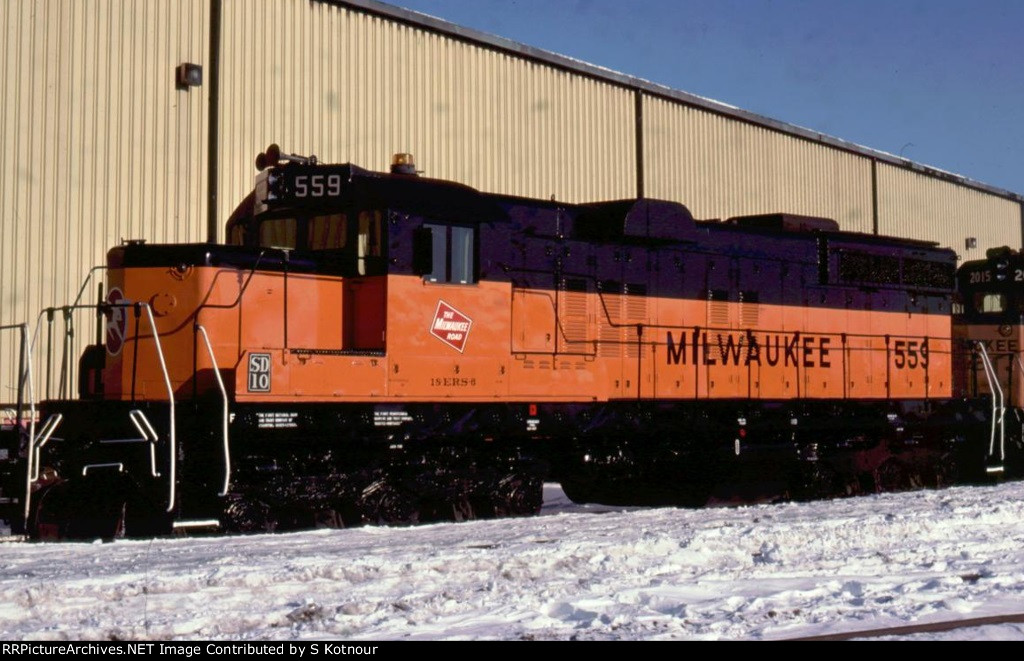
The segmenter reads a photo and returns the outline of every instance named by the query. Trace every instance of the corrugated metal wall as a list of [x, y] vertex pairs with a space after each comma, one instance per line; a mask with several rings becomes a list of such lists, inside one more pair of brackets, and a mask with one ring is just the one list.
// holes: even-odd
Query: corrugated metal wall
[[[1021, 204], [980, 191], [946, 182], [923, 174], [880, 163], [878, 167], [879, 233], [935, 241], [954, 249], [964, 260], [982, 259], [988, 247], [1002, 246], [1021, 247]], [[965, 239], [969, 237], [977, 238], [977, 248], [966, 249]]]
[[872, 232], [871, 164], [868, 159], [761, 127], [733, 120], [699, 109], [645, 95], [643, 102], [644, 172], [646, 196], [681, 201], [699, 218], [722, 218], [746, 214], [783, 212], [829, 217], [838, 221], [844, 230]]
[[221, 102], [220, 107], [221, 215], [223, 219], [252, 185], [254, 156], [272, 141], [288, 152], [316, 155], [327, 162], [352, 162], [374, 170], [387, 170], [392, 152], [411, 151], [426, 176], [451, 179], [489, 191], [572, 201], [628, 197], [635, 192], [635, 134], [633, 94], [628, 90], [421, 29], [340, 7], [306, 0], [236, 0], [224, 3]]
[[[205, 168], [206, 110], [203, 88], [185, 92], [175, 90], [174, 67], [183, 60], [203, 64], [208, 53], [208, 0], [97, 0], [89, 2], [58, 0], [18, 0], [0, 3], [0, 87], [4, 92], [0, 131], [0, 323], [33, 322], [42, 306], [70, 303], [89, 267], [102, 261], [107, 247], [126, 237], [160, 241], [202, 240], [205, 235]], [[12, 337], [0, 336], [0, 363], [5, 385], [11, 384], [16, 356]], [[13, 400], [13, 391], [0, 392], [0, 401]], [[92, 336], [89, 317], [80, 335]]]

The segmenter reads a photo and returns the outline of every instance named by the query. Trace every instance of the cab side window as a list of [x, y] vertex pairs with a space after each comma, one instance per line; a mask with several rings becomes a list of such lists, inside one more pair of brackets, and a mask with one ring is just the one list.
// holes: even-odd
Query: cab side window
[[454, 283], [467, 284], [474, 282], [475, 263], [474, 256], [474, 228], [452, 226], [450, 230], [451, 257], [449, 261], [449, 281]]
[[382, 213], [378, 211], [361, 211], [358, 218], [357, 253], [357, 271], [359, 275], [376, 275], [384, 272], [384, 265], [382, 249]]
[[426, 282], [465, 284], [476, 283], [476, 229], [471, 227], [434, 224], [425, 224], [422, 230], [430, 232], [430, 271], [423, 273]]

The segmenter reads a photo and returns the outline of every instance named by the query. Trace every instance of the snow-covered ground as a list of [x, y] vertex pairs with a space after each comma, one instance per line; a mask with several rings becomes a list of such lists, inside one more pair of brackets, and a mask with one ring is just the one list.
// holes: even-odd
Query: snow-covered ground
[[[205, 537], [85, 544], [0, 543], [0, 639], [231, 639], [235, 640], [376, 639], [774, 639], [1024, 611], [1024, 483], [895, 494], [827, 502], [697, 510], [641, 509], [631, 511], [572, 505], [555, 485], [548, 485], [543, 517], [396, 528], [368, 528], [226, 538]], [[1024, 638], [1024, 625], [1005, 625], [927, 635], [931, 638]]]

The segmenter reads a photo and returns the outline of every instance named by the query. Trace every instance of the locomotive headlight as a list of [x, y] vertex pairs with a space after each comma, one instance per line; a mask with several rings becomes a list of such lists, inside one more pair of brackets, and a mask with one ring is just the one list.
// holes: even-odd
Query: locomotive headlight
[[279, 189], [281, 185], [282, 177], [275, 172], [269, 172], [266, 178], [266, 195], [265, 199], [268, 201], [273, 201], [279, 199]]

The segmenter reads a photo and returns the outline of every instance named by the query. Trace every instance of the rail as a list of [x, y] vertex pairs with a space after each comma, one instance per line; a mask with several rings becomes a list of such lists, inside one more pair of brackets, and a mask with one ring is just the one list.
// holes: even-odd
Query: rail
[[847, 631], [835, 633], [780, 639], [790, 641], [839, 641], [868, 638], [873, 638], [897, 636], [909, 636], [917, 634], [936, 633], [952, 631], [959, 629], [1006, 624], [1019, 624], [1024, 623], [1024, 613], [1009, 614], [939, 621], [862, 630]]
[[217, 367], [217, 363], [208, 334], [204, 326], [196, 324], [196, 332], [202, 335], [214, 372], [222, 396], [223, 404], [222, 427], [225, 468], [223, 487], [218, 495], [225, 496], [229, 493], [231, 470], [229, 434], [229, 399], [220, 371]]
[[990, 473], [1000, 473], [1004, 470], [1001, 462], [1005, 459], [1005, 427], [1004, 423], [1005, 407], [1004, 393], [998, 380], [998, 376], [986, 349], [982, 342], [975, 342], [981, 359], [990, 391], [993, 395], [992, 402], [992, 420], [989, 451], [988, 453], [990, 458], [994, 457], [997, 428], [1000, 441], [999, 452], [1000, 465], [987, 467], [986, 471]]

